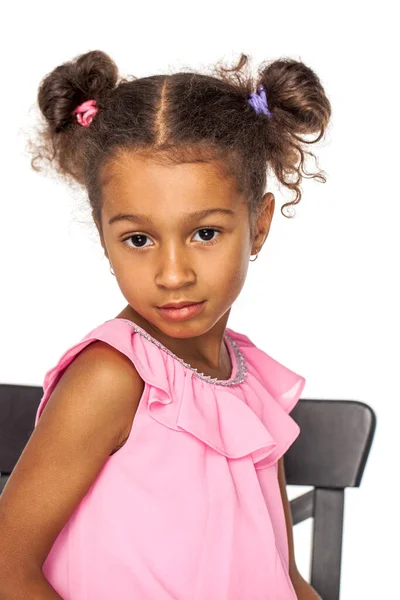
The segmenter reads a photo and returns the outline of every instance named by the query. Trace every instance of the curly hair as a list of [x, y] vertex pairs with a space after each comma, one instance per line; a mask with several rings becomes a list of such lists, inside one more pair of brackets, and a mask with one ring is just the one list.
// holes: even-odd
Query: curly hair
[[[267, 180], [267, 169], [271, 168], [279, 182], [294, 192], [295, 198], [281, 207], [282, 215], [300, 201], [302, 177], [326, 181], [324, 172], [308, 173], [305, 169], [306, 154], [312, 156], [318, 165], [315, 155], [304, 147], [319, 141], [323, 136], [331, 115], [331, 106], [317, 75], [302, 62], [287, 58], [265, 62], [260, 66], [255, 82], [249, 71], [249, 58], [243, 53], [234, 68], [227, 68], [219, 62], [209, 74], [194, 72], [182, 72], [141, 77], [120, 78], [116, 64], [105, 52], [95, 50], [80, 55], [56, 68], [41, 81], [38, 91], [38, 104], [44, 119], [38, 127], [36, 141], [29, 141], [32, 168], [38, 172], [46, 162], [68, 181], [77, 183], [86, 189], [94, 218], [101, 224], [101, 168], [116, 159], [121, 151], [133, 150], [167, 164], [219, 160], [227, 176], [234, 177], [239, 193], [243, 193], [248, 200], [251, 229], [260, 208]], [[82, 127], [73, 113], [76, 106], [89, 99], [96, 100], [98, 111], [89, 127]], [[266, 91], [269, 110], [272, 116], [257, 113], [248, 101], [250, 93], [262, 85]], [[317, 138], [310, 140], [303, 137], [311, 134]]]

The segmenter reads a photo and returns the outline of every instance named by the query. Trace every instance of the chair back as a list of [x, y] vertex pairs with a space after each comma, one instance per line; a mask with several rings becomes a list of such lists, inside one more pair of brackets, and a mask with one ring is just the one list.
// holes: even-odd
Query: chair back
[[344, 506], [344, 491], [346, 487], [359, 487], [371, 447], [376, 427], [376, 417], [374, 411], [365, 403], [349, 400], [301, 399], [290, 414], [300, 427], [301, 431], [299, 436], [284, 456], [286, 480], [288, 485], [313, 486], [313, 490], [291, 500], [290, 505], [294, 525], [309, 518], [313, 518], [313, 536], [311, 554], [311, 570], [309, 581], [324, 600], [339, 600]]
[[35, 386], [11, 384], [0, 384], [0, 494], [6, 482], [30, 437], [33, 431], [36, 413], [40, 400], [43, 395], [43, 388], [39, 386]]

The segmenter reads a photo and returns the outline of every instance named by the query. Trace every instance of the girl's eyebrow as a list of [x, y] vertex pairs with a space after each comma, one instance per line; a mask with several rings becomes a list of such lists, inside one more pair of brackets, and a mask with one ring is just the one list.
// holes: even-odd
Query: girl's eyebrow
[[[195, 212], [185, 215], [183, 219], [183, 223], [186, 223], [192, 220], [199, 219], [203, 218], [211, 214], [217, 213], [224, 214], [231, 216], [235, 215], [234, 211], [230, 209], [218, 208], [211, 209], [207, 209]], [[152, 225], [152, 221], [149, 216], [142, 214], [117, 214], [110, 219], [108, 223], [110, 225], [115, 222], [123, 220], [127, 220], [139, 223], [148, 224]]]

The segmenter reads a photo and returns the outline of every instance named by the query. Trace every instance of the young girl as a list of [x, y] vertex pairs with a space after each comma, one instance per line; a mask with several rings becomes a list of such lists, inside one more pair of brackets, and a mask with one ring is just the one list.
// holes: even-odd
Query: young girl
[[[231, 70], [218, 66], [211, 75], [189, 72], [118, 80], [117, 67], [107, 54], [94, 50], [56, 68], [41, 82], [37, 101], [46, 120], [32, 165], [49, 159], [60, 174], [86, 187], [101, 244], [127, 304], [121, 313], [96, 327], [63, 354], [56, 365], [46, 373], [34, 430], [4, 490], [0, 502], [0, 599], [81, 600], [309, 600], [319, 597], [298, 572], [294, 559], [292, 525], [285, 487], [283, 455], [299, 434], [299, 427], [289, 415], [304, 389], [305, 379], [266, 354], [245, 335], [226, 327], [231, 307], [244, 285], [250, 256], [259, 253], [268, 234], [274, 210], [274, 195], [265, 192], [267, 166], [273, 170], [279, 182], [295, 192], [295, 198], [280, 210], [298, 203], [307, 144], [322, 138], [330, 117], [330, 103], [316, 74], [301, 62], [285, 58], [262, 65], [255, 82], [246, 72], [246, 56]], [[321, 171], [311, 176], [325, 181]], [[305, 140], [308, 133], [318, 138]]]

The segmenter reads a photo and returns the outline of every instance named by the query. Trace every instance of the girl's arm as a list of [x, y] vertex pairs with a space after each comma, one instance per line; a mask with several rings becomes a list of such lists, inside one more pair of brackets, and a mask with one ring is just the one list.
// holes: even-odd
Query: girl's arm
[[102, 341], [95, 341], [84, 348], [64, 371], [52, 392], [38, 422], [0, 496], [0, 599], [56, 600], [60, 598], [44, 579], [42, 567], [58, 535], [96, 478], [109, 456], [127, 436], [144, 386], [132, 362], [120, 352]]
[[315, 590], [298, 572], [297, 575], [292, 578], [292, 582], [296, 592], [297, 600], [322, 600], [321, 598]]
[[41, 571], [24, 581], [14, 579], [13, 586], [7, 585], [6, 582], [0, 581], [0, 600], [25, 600], [29, 597], [29, 600], [63, 600], [61, 596], [57, 593], [44, 576], [42, 571]]
[[289, 573], [293, 586], [295, 589], [298, 600], [323, 600], [311, 586], [301, 575], [298, 570], [296, 565], [294, 553], [293, 530], [293, 526], [290, 506], [287, 495], [286, 486], [286, 479], [285, 475], [283, 457], [278, 462], [278, 477], [284, 511], [288, 538], [289, 556]]

